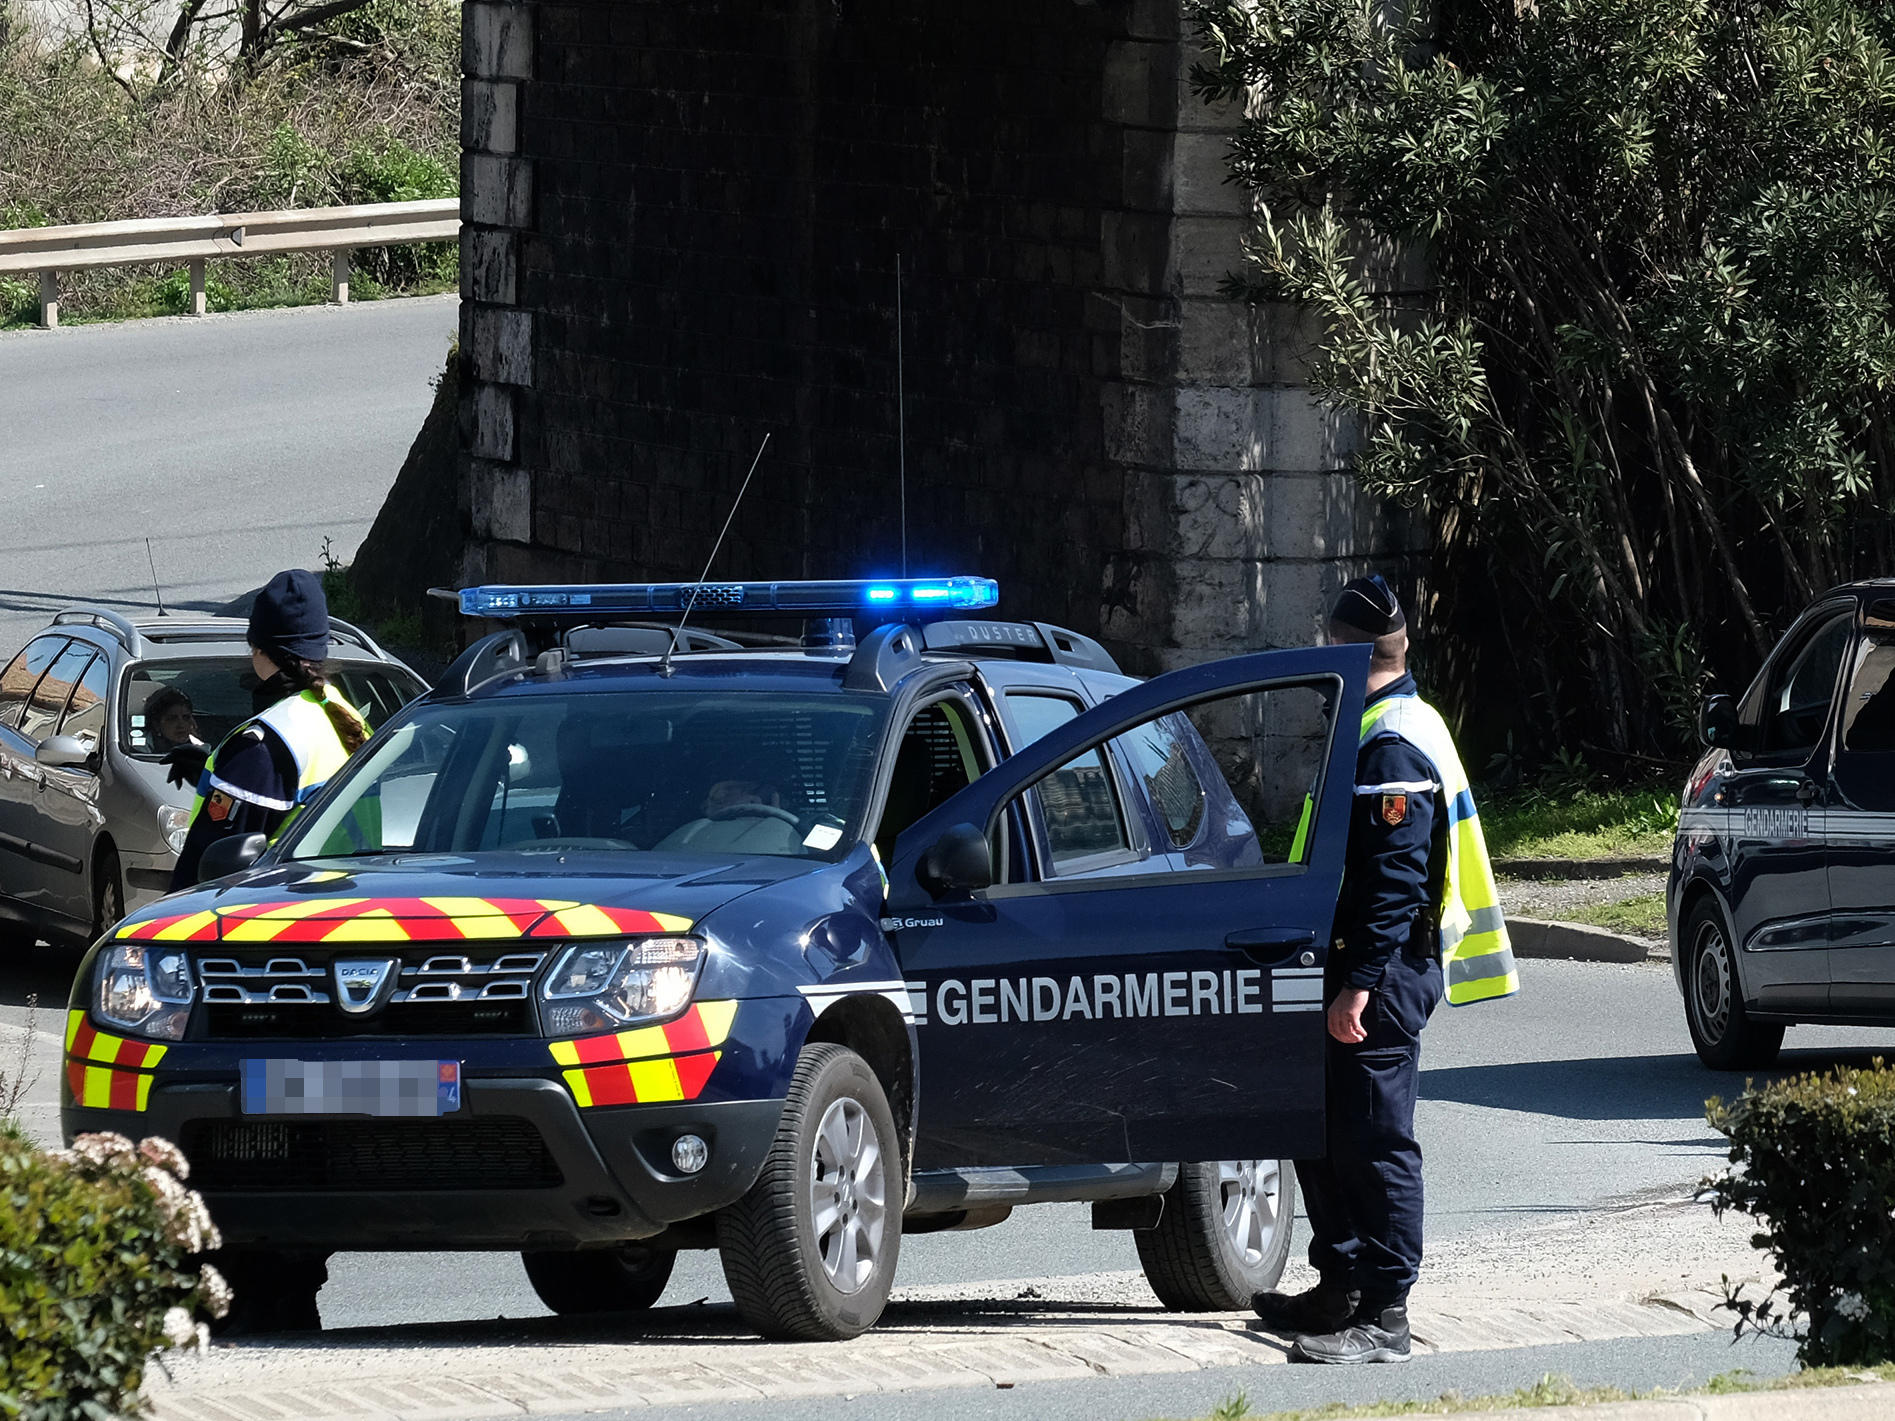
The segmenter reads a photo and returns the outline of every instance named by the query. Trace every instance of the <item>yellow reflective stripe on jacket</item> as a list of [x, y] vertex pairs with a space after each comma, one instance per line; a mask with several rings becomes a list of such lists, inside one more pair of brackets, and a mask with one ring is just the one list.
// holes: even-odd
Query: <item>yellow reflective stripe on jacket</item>
[[1445, 722], [1435, 710], [1415, 696], [1395, 696], [1366, 706], [1361, 723], [1361, 744], [1385, 733], [1399, 737], [1428, 759], [1441, 786], [1442, 807], [1448, 815], [1447, 852], [1441, 899], [1436, 908], [1447, 1000], [1457, 1006], [1509, 995], [1518, 990], [1518, 976], [1490, 857], [1482, 834], [1469, 780]]
[[1314, 812], [1313, 795], [1306, 793], [1302, 805], [1298, 822], [1296, 826], [1288, 857], [1289, 863], [1300, 864], [1306, 861]]

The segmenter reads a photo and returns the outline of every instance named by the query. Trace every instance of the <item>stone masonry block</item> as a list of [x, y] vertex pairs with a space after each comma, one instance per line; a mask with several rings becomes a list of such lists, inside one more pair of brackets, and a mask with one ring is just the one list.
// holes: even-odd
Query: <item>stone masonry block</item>
[[1255, 640], [1256, 609], [1262, 604], [1265, 565], [1254, 561], [1231, 559], [1178, 559], [1175, 564], [1175, 592], [1172, 617], [1172, 636], [1178, 643], [1225, 655], [1251, 647]]
[[1161, 214], [1108, 211], [1101, 218], [1101, 242], [1104, 267], [1102, 284], [1132, 291], [1157, 292], [1164, 289], [1168, 253], [1167, 242], [1171, 221]]
[[1245, 264], [1243, 242], [1253, 226], [1245, 216], [1197, 217], [1181, 216], [1173, 222], [1171, 236], [1180, 292], [1187, 297], [1216, 297], [1226, 276], [1242, 270]]
[[1109, 382], [1102, 386], [1101, 397], [1106, 459], [1128, 465], [1162, 465], [1168, 463], [1172, 414], [1172, 392], [1165, 387]]
[[1229, 180], [1228, 137], [1215, 132], [1178, 133], [1174, 143], [1175, 211], [1181, 215], [1251, 216], [1251, 200], [1247, 189]]
[[1271, 470], [1320, 471], [1345, 468], [1359, 447], [1360, 425], [1356, 415], [1334, 409], [1302, 388], [1267, 388], [1253, 391], [1258, 425], [1266, 431], [1265, 466]]
[[525, 80], [533, 78], [532, 5], [520, 3], [500, 3], [495, 0], [470, 0], [462, 6], [463, 72], [474, 78]]
[[1178, 302], [1179, 337], [1176, 374], [1181, 383], [1238, 386], [1255, 382], [1259, 320], [1255, 310], [1246, 304], [1221, 297], [1209, 297]]
[[498, 384], [529, 386], [533, 383], [533, 317], [529, 312], [501, 307], [478, 307], [471, 312], [468, 320], [470, 371], [475, 379]]
[[1121, 200], [1126, 207], [1142, 210], [1171, 212], [1174, 206], [1173, 183], [1173, 135], [1160, 129], [1122, 129], [1121, 141], [1123, 154]]
[[464, 153], [462, 159], [463, 214], [467, 221], [480, 225], [527, 229], [533, 224], [531, 165], [523, 159], [476, 153]]
[[1303, 474], [1276, 474], [1269, 476], [1266, 504], [1264, 555], [1274, 558], [1344, 558], [1373, 555], [1390, 544], [1385, 510], [1349, 472]]
[[463, 232], [460, 246], [462, 270], [462, 299], [467, 302], [510, 306], [516, 299], [517, 281], [517, 237], [508, 230], [470, 227]]
[[1308, 472], [1343, 468], [1357, 447], [1356, 419], [1333, 410], [1302, 389], [1187, 386], [1177, 392], [1174, 443], [1176, 465], [1179, 469], [1241, 471], [1285, 470]]
[[518, 150], [518, 101], [520, 86], [513, 82], [469, 78], [462, 81], [461, 140], [463, 149], [510, 156]]
[[468, 472], [471, 520], [475, 537], [514, 542], [531, 541], [532, 479], [530, 471], [513, 465], [477, 459], [470, 461]]
[[1207, 102], [1195, 89], [1192, 77], [1193, 67], [1210, 62], [1210, 56], [1197, 45], [1193, 37], [1187, 36], [1180, 45], [1177, 70], [1176, 109], [1177, 129], [1181, 132], [1215, 132], [1227, 135], [1239, 127], [1245, 115], [1246, 105], [1240, 101]]
[[1176, 120], [1174, 81], [1178, 52], [1174, 45], [1137, 40], [1122, 40], [1108, 44], [1104, 73], [1103, 116], [1109, 121], [1137, 127], [1170, 127]]
[[1298, 563], [1277, 561], [1267, 565], [1260, 632], [1264, 648], [1276, 648], [1311, 645], [1321, 639], [1329, 609], [1344, 584], [1358, 569], [1341, 563], [1325, 561]]
[[1179, 474], [1167, 471], [1137, 471], [1127, 476], [1126, 515], [1128, 547], [1164, 558], [1261, 560], [1267, 549], [1267, 493], [1270, 476], [1253, 474]]
[[464, 451], [481, 458], [505, 461], [514, 458], [515, 438], [514, 390], [510, 387], [476, 383], [467, 395], [468, 427], [464, 432]]

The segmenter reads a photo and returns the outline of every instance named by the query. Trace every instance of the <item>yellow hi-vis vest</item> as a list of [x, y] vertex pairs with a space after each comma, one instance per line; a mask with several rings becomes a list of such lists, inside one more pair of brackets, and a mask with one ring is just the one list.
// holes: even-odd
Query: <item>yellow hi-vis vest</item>
[[1491, 863], [1466, 773], [1447, 727], [1439, 713], [1416, 696], [1390, 696], [1367, 707], [1362, 715], [1360, 744], [1387, 735], [1399, 737], [1421, 753], [1434, 769], [1441, 807], [1447, 816], [1446, 863], [1436, 915], [1448, 1003], [1457, 1006], [1510, 995], [1519, 990], [1518, 976]]
[[[335, 730], [321, 698], [313, 691], [304, 691], [286, 698], [237, 726], [207, 761], [191, 816], [193, 823], [203, 808], [214, 779], [218, 753], [252, 725], [262, 725], [271, 731], [288, 747], [299, 777], [294, 800], [266, 806], [288, 814], [308, 801], [348, 760], [349, 754]], [[328, 698], [353, 712], [353, 708], [331, 688]]]

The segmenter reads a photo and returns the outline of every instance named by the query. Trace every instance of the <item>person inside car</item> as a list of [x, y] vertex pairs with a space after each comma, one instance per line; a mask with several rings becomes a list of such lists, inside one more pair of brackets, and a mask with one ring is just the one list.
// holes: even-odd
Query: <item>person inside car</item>
[[197, 736], [197, 724], [190, 696], [175, 686], [162, 686], [152, 693], [145, 703], [143, 712], [145, 732], [150, 749], [163, 755], [184, 747], [204, 749], [203, 743]]

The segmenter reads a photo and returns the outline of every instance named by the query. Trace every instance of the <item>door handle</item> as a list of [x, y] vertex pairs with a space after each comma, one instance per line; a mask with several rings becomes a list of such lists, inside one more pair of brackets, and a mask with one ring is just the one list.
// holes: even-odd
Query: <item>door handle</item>
[[1808, 806], [1815, 802], [1820, 796], [1821, 791], [1816, 783], [1812, 780], [1803, 780], [1795, 791], [1795, 797], [1800, 804]]
[[1307, 929], [1265, 928], [1232, 930], [1225, 938], [1226, 945], [1241, 952], [1260, 965], [1276, 963], [1299, 952], [1310, 953], [1316, 945], [1316, 932]]

